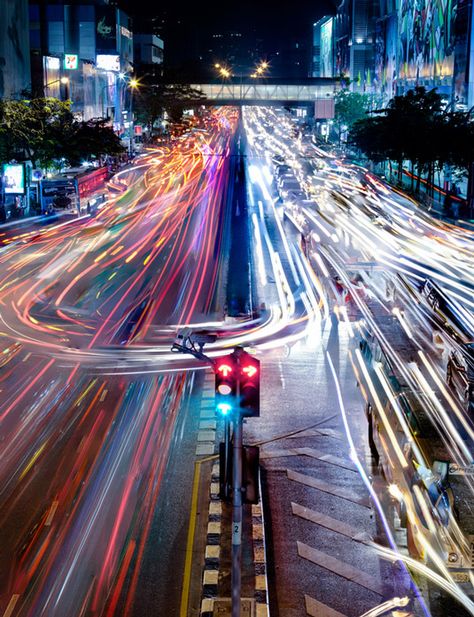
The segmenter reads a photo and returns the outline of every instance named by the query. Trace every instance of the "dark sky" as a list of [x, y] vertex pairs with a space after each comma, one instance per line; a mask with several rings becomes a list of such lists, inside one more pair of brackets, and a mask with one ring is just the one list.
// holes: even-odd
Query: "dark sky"
[[123, 0], [122, 4], [127, 8], [130, 14], [151, 16], [164, 10], [171, 16], [180, 17], [185, 21], [194, 24], [198, 27], [214, 25], [219, 28], [225, 25], [241, 28], [252, 24], [261, 33], [267, 35], [273, 30], [278, 35], [290, 29], [292, 35], [305, 30], [322, 15], [335, 12], [333, 0], [293, 1], [263, 0], [256, 1], [243, 0], [230, 2], [211, 0], [204, 2], [197, 0], [192, 2], [176, 0], [172, 2], [156, 2], [148, 0]]
[[[326, 14], [335, 14], [334, 1], [330, 0], [295, 1], [261, 0], [257, 2], [249, 0], [224, 1], [176, 0], [166, 3], [147, 0], [118, 0], [124, 9], [134, 18], [134, 31], [149, 31], [152, 17], [159, 15], [165, 16], [167, 25], [162, 35], [165, 42], [165, 66], [189, 70], [192, 74], [197, 69], [202, 52], [211, 47], [206, 42], [213, 33], [225, 31], [238, 31], [243, 33], [241, 55], [249, 58], [252, 50], [271, 61], [276, 73], [277, 69], [274, 53], [279, 49], [279, 59], [291, 61], [289, 51], [298, 42], [303, 54], [304, 47], [304, 62], [299, 63], [302, 74], [307, 75], [313, 22]], [[289, 67], [279, 67], [278, 72], [289, 76]]]

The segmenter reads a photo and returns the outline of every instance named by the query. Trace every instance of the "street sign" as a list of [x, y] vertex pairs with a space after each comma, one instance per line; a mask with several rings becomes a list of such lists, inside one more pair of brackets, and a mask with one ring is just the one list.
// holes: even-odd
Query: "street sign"
[[78, 55], [76, 54], [70, 54], [66, 53], [64, 57], [64, 68], [68, 70], [76, 70], [78, 67]]

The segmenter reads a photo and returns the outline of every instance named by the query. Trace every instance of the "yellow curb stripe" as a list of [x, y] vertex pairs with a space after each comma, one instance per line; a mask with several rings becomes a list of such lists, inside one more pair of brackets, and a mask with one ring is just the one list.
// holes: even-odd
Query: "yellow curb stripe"
[[187, 617], [191, 576], [192, 562], [192, 557], [196, 524], [196, 520], [198, 501], [199, 484], [201, 468], [201, 461], [197, 461], [195, 465], [193, 483], [191, 507], [187, 541], [185, 563], [183, 579], [183, 588], [181, 596], [180, 617]]

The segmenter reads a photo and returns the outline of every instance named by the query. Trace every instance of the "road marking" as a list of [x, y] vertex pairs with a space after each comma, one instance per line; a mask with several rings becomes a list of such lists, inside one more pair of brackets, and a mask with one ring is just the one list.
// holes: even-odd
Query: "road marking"
[[25, 357], [24, 357], [22, 361], [25, 362], [31, 357], [32, 353], [33, 352], [28, 352]]
[[333, 465], [335, 465], [347, 469], [351, 471], [358, 472], [355, 466], [352, 462], [343, 460], [339, 457], [329, 454], [324, 454], [312, 448], [298, 448], [297, 450], [299, 454], [305, 455]]
[[198, 430], [197, 441], [200, 442], [210, 442], [214, 443], [215, 439], [215, 431], [209, 430], [200, 430], [199, 432]]
[[199, 429], [202, 430], [211, 430], [215, 431], [216, 429], [216, 420], [209, 420], [205, 419], [207, 420], [201, 420], [199, 424]]
[[220, 547], [217, 545], [208, 545], [206, 546], [205, 557], [207, 559], [218, 559], [220, 554]]
[[292, 502], [291, 503], [293, 514], [310, 521], [318, 525], [347, 537], [358, 542], [369, 543], [374, 540], [367, 534], [359, 531], [344, 522], [338, 520], [316, 511]]
[[298, 552], [299, 556], [310, 561], [315, 564], [336, 574], [341, 577], [357, 584], [379, 595], [383, 596], [383, 586], [376, 581], [372, 576], [356, 568], [329, 555], [311, 547], [301, 542], [297, 541]]
[[199, 485], [201, 470], [201, 461], [197, 461], [195, 464], [192, 491], [191, 507], [190, 511], [185, 561], [183, 577], [183, 583], [180, 608], [180, 617], [187, 617], [188, 613], [188, 608], [190, 588], [194, 542], [197, 515], [198, 501]]
[[328, 436], [338, 440], [344, 440], [345, 436], [340, 432], [330, 428], [325, 429], [308, 429], [308, 430], [298, 434], [289, 436], [290, 439], [304, 437], [309, 437], [316, 436], [314, 437], [323, 436]]
[[324, 604], [305, 594], [305, 602], [306, 610], [307, 614], [311, 617], [345, 617], [347, 616], [335, 610]]
[[12, 614], [18, 600], [20, 596], [19, 594], [13, 594], [7, 607], [3, 615], [3, 617], [10, 617]]
[[265, 459], [280, 458], [292, 456], [298, 456], [299, 452], [295, 449], [279, 449], [277, 450], [273, 450], [269, 452], [265, 452], [260, 454], [260, 459]]
[[103, 391], [99, 400], [99, 402], [103, 402], [105, 399], [107, 395], [108, 391], [107, 389], [103, 389], [105, 390]]
[[221, 532], [221, 522], [214, 522], [210, 521], [212, 522], [208, 522], [207, 532], [208, 536], [210, 534], [220, 534]]
[[329, 454], [322, 453], [312, 448], [292, 448], [288, 449], [282, 449], [269, 451], [261, 454], [260, 459], [267, 459], [302, 455], [317, 459], [323, 462], [337, 466], [357, 473], [357, 470], [354, 464], [339, 457]]
[[332, 485], [313, 477], [288, 469], [287, 472], [288, 479], [305, 485], [346, 500], [366, 508], [371, 509], [370, 503], [368, 498], [361, 498], [351, 491], [345, 488]]
[[216, 570], [205, 570], [204, 573], [203, 580], [203, 584], [206, 585], [217, 585], [218, 583], [218, 571]]
[[55, 513], [59, 503], [58, 501], [53, 501], [51, 508], [45, 523], [45, 526], [50, 526]]
[[202, 442], [197, 444], [195, 454], [198, 456], [204, 456], [202, 455], [208, 456], [214, 454], [214, 442]]

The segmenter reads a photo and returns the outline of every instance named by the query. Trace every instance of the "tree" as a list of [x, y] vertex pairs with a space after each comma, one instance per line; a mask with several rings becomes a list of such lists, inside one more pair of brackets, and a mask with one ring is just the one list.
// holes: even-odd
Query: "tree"
[[84, 160], [98, 159], [104, 156], [117, 156], [123, 153], [125, 150], [118, 136], [107, 123], [106, 119], [93, 119], [88, 121], [72, 123], [71, 130], [70, 140], [67, 144], [64, 155], [69, 164], [75, 165]]
[[19, 161], [31, 160], [35, 166], [51, 167], [55, 160], [62, 158], [61, 152], [62, 137], [58, 142], [58, 137], [65, 134], [68, 126], [72, 124], [74, 120], [70, 107], [70, 103], [51, 98], [28, 100], [7, 100], [2, 102], [0, 108], [0, 155], [4, 161], [13, 158]]
[[124, 151], [119, 139], [104, 120], [93, 120], [86, 122], [79, 122], [75, 120], [70, 108], [70, 102], [62, 102], [53, 98], [38, 98], [29, 100], [9, 100], [0, 102], [0, 160], [6, 162], [14, 159], [18, 161], [30, 160], [35, 167], [39, 166], [47, 169], [61, 166], [65, 163], [74, 165], [91, 158], [98, 158], [104, 155], [117, 155]]
[[[337, 128], [340, 142], [342, 132], [351, 128], [356, 121], [365, 117], [371, 103], [371, 96], [355, 92], [351, 92], [346, 89], [342, 89], [335, 95], [335, 124]], [[343, 129], [344, 126], [348, 128]]]
[[183, 110], [189, 107], [194, 107], [204, 102], [205, 96], [201, 91], [184, 84], [152, 84], [148, 86], [144, 85], [142, 89], [135, 94], [135, 110], [138, 120], [145, 124], [151, 133], [155, 127], [158, 120], [163, 116], [163, 112], [166, 111], [172, 122], [179, 122], [182, 116]]

